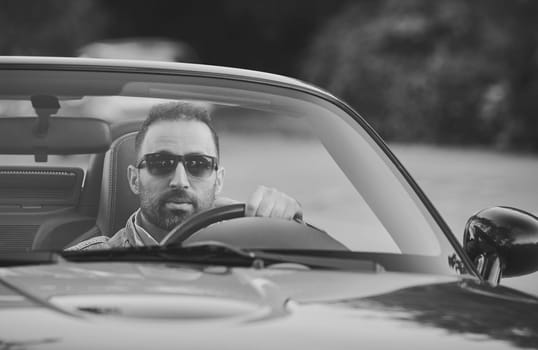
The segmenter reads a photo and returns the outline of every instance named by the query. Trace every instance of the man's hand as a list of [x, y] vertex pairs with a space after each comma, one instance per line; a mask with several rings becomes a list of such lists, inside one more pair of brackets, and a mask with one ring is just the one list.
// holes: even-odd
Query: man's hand
[[295, 219], [302, 219], [303, 215], [302, 209], [299, 203], [293, 198], [284, 193], [273, 188], [269, 188], [264, 186], [259, 186], [256, 190], [250, 197], [246, 205], [245, 216], [254, 216], [267, 217], [282, 218], [290, 220]]
[[[246, 203], [245, 216], [252, 216], [267, 217], [302, 220], [303, 216], [303, 212], [299, 203], [293, 198], [273, 188], [269, 188], [264, 186], [259, 186]], [[224, 197], [219, 197], [215, 199], [214, 206], [216, 207], [238, 203], [240, 202]]]

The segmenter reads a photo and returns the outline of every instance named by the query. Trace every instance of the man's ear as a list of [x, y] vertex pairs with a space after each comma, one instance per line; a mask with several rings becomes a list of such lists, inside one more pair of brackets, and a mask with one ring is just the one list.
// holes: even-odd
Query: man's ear
[[129, 165], [127, 169], [127, 176], [129, 185], [131, 190], [135, 195], [139, 195], [140, 194], [139, 183], [140, 182], [139, 173], [138, 169], [132, 165]]
[[223, 167], [219, 167], [219, 168], [216, 173], [215, 190], [215, 194], [219, 194], [221, 191], [223, 187], [224, 177], [225, 173], [225, 169]]

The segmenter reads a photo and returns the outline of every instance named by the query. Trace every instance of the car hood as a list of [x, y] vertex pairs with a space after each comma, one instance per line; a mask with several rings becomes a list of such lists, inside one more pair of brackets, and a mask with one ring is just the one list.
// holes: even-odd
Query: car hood
[[59, 264], [0, 269], [0, 344], [10, 348], [69, 349], [98, 348], [102, 349], [175, 348], [179, 345], [197, 349], [222, 348], [239, 349], [252, 348], [316, 348], [355, 349], [365, 345], [369, 348], [483, 348], [538, 347], [538, 305], [536, 299], [502, 287], [493, 288], [480, 284], [477, 280], [443, 276], [380, 272], [343, 272], [323, 270], [309, 270], [301, 266], [285, 264], [266, 269], [254, 269], [155, 263], [77, 263], [63, 262]]

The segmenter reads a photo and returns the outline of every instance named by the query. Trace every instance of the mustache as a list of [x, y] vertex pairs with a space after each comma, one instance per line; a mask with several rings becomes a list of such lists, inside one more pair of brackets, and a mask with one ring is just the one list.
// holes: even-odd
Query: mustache
[[183, 202], [196, 203], [195, 199], [191, 194], [184, 190], [183, 190], [173, 189], [175, 190], [170, 190], [162, 194], [160, 201], [163, 202], [168, 202], [172, 201], [179, 202]]

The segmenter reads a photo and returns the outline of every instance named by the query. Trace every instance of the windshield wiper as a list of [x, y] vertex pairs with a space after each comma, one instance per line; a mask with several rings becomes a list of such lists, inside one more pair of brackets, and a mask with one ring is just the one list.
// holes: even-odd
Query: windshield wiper
[[379, 264], [369, 259], [360, 259], [340, 256], [342, 252], [335, 251], [331, 252], [323, 251], [273, 249], [269, 250], [253, 249], [245, 249], [217, 241], [205, 241], [182, 245], [169, 245], [165, 247], [156, 246], [150, 247], [122, 248], [103, 250], [77, 251], [68, 251], [61, 253], [66, 260], [79, 262], [100, 261], [158, 262], [175, 262], [209, 264], [246, 267], [263, 268], [274, 264], [285, 263], [293, 263], [315, 268], [372, 271], [379, 271]]
[[15, 251], [13, 252], [0, 252], [0, 267], [24, 266], [25, 265], [53, 264], [57, 263], [61, 259], [60, 255], [54, 252], [50, 251]]
[[206, 241], [183, 246], [179, 245], [137, 247], [131, 248], [117, 248], [102, 250], [76, 251], [66, 251], [61, 253], [65, 260], [79, 262], [111, 261], [148, 262], [174, 262], [212, 264], [218, 264], [236, 266], [252, 266], [259, 264], [258, 257], [254, 252], [242, 249], [241, 248], [218, 242]]

